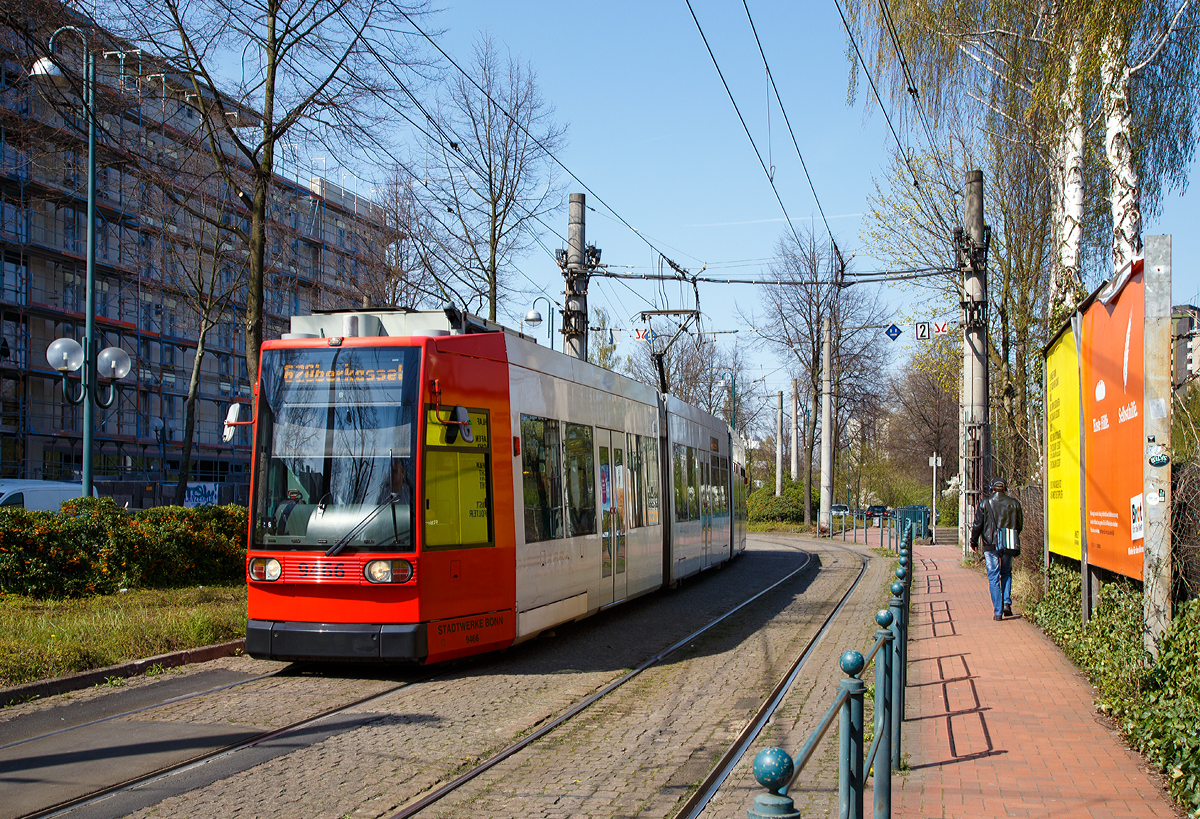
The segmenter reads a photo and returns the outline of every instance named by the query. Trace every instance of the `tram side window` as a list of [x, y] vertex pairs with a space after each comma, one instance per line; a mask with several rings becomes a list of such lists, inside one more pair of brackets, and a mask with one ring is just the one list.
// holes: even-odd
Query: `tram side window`
[[522, 414], [521, 419], [522, 440], [521, 447], [526, 543], [563, 538], [563, 511], [562, 472], [560, 460], [561, 446], [558, 421]]
[[687, 447], [682, 444], [675, 444], [673, 450], [674, 517], [676, 522], [684, 522], [690, 520], [689, 515], [687, 467]]
[[699, 471], [697, 463], [697, 450], [692, 447], [687, 447], [687, 485], [689, 520], [696, 520], [700, 519]]
[[724, 458], [715, 458], [713, 493], [714, 491], [714, 510], [717, 515], [724, 515], [728, 513], [728, 460]]
[[659, 518], [660, 502], [660, 484], [658, 450], [658, 438], [639, 437], [641, 452], [644, 469], [646, 492], [645, 519], [646, 525], [657, 525], [661, 522]]
[[639, 528], [645, 526], [644, 505], [644, 469], [643, 460], [639, 443], [642, 437], [629, 433], [627, 437], [628, 467], [630, 500], [628, 529]]
[[593, 427], [586, 425], [565, 423], [565, 478], [568, 538], [596, 533], [595, 470], [595, 453], [593, 441]]

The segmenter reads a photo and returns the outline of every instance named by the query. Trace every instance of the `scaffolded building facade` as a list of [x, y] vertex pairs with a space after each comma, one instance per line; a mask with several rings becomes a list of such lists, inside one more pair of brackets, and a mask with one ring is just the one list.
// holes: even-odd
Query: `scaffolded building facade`
[[[113, 407], [97, 411], [93, 453], [96, 480], [163, 480], [170, 484], [178, 474], [187, 395], [204, 323], [208, 323], [199, 373], [190, 480], [200, 482], [244, 481], [249, 466], [249, 433], [244, 427], [229, 445], [221, 441], [222, 422], [230, 402], [250, 399], [244, 327], [246, 249], [237, 232], [248, 223], [236, 194], [205, 147], [201, 117], [184, 82], [134, 50], [95, 31], [92, 46], [97, 56], [98, 151], [95, 296], [98, 349], [120, 345], [135, 361], [131, 375], [119, 382]], [[66, 90], [42, 88], [29, 74], [53, 28], [39, 20], [25, 32], [0, 32], [0, 477], [78, 481], [82, 457], [82, 410], [64, 400], [58, 374], [46, 363], [46, 348], [56, 337], [82, 338], [84, 325], [87, 200], [87, 141], [78, 75]], [[264, 337], [278, 337], [293, 314], [360, 306], [363, 292], [356, 282], [387, 242], [380, 208], [340, 187], [306, 173], [291, 180], [277, 175], [269, 213]], [[54, 55], [63, 66], [83, 66], [81, 42], [62, 37]]]

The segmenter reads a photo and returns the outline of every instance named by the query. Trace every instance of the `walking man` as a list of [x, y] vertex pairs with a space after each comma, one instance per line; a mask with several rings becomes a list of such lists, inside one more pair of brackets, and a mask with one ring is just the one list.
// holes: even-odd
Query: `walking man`
[[978, 551], [981, 541], [994, 612], [994, 620], [999, 621], [1006, 616], [1013, 616], [1011, 605], [1011, 554], [1007, 552], [1000, 553], [996, 551], [999, 529], [1012, 529], [1019, 535], [1023, 527], [1023, 514], [1020, 502], [1007, 494], [1007, 484], [1003, 478], [995, 478], [992, 483], [993, 494], [980, 502], [975, 512], [970, 541], [971, 550]]

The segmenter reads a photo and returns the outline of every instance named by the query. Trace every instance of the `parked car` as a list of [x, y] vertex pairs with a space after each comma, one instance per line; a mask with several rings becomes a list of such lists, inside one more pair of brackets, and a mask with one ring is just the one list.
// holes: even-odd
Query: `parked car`
[[866, 516], [869, 518], [873, 517], [886, 518], [890, 517], [890, 511], [886, 505], [870, 505], [866, 511]]
[[845, 516], [849, 514], [849, 508], [847, 504], [833, 504], [831, 507], [831, 513], [834, 515], [838, 515]]
[[80, 497], [82, 487], [81, 483], [31, 480], [0, 480], [0, 506], [15, 506], [34, 511], [61, 511], [62, 502]]

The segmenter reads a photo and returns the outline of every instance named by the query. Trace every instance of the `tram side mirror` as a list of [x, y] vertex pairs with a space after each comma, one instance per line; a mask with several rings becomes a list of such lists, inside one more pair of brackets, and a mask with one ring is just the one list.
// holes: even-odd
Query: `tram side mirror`
[[453, 444], [460, 435], [464, 443], [473, 443], [473, 431], [470, 424], [470, 417], [466, 408], [462, 406], [456, 406], [451, 413], [451, 417], [447, 422], [446, 441], [448, 445]]
[[223, 442], [228, 443], [232, 441], [236, 432], [235, 426], [241, 423], [241, 413], [243, 405], [239, 403], [233, 403], [229, 408], [226, 416], [222, 433], [222, 438]]

